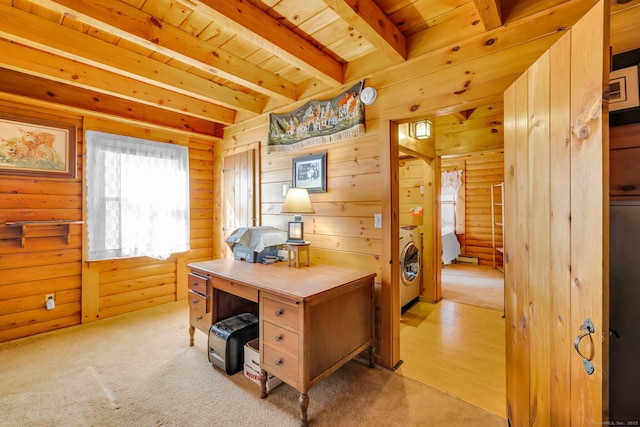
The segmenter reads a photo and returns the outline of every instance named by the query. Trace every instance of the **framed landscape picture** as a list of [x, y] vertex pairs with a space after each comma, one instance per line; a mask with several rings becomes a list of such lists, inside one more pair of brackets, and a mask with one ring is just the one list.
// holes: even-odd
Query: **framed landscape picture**
[[0, 113], [0, 175], [22, 175], [46, 177], [75, 178], [77, 169], [76, 164], [76, 127], [72, 124], [22, 116]]
[[305, 188], [310, 193], [321, 193], [327, 191], [326, 164], [326, 152], [324, 153], [298, 157], [293, 159], [293, 165], [292, 169], [293, 175], [292, 181], [293, 187], [300, 188]]

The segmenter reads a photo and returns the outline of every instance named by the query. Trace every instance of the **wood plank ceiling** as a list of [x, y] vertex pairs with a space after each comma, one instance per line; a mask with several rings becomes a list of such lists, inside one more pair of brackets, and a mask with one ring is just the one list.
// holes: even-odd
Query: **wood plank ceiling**
[[[218, 135], [224, 127], [342, 87], [390, 68], [408, 67], [420, 58], [436, 51], [454, 51], [465, 40], [486, 36], [486, 43], [504, 38], [523, 43], [506, 35], [521, 24], [553, 15], [567, 14], [570, 3], [594, 3], [590, 1], [547, 0], [543, 2], [531, 0], [124, 0], [0, 0], [0, 90], [37, 99], [56, 100], [63, 104], [108, 113], [143, 116], [150, 121]], [[612, 42], [623, 51], [637, 47], [637, 24], [640, 20], [640, 0], [621, 5], [612, 0]], [[465, 60], [478, 59], [471, 53]]]

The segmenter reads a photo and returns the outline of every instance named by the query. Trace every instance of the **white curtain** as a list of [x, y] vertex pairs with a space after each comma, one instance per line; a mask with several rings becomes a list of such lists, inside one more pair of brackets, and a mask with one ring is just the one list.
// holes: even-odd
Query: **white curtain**
[[95, 260], [142, 256], [147, 256], [159, 259], [167, 259], [171, 254], [189, 250], [190, 234], [188, 149], [182, 146], [93, 131], [86, 131], [87, 153], [86, 178], [88, 213], [89, 260]]

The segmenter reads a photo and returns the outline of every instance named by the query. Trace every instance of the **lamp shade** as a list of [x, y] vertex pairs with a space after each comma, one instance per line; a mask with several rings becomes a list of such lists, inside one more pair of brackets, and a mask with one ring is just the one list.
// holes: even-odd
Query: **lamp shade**
[[307, 189], [291, 187], [288, 191], [282, 208], [281, 213], [300, 214], [307, 214], [316, 213], [311, 202]]

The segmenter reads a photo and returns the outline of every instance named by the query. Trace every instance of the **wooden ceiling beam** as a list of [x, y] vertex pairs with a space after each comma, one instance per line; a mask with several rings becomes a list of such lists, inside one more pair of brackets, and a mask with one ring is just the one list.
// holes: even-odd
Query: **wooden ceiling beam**
[[234, 123], [235, 117], [235, 112], [224, 107], [196, 99], [130, 78], [49, 53], [20, 45], [0, 38], [0, 67], [90, 90], [175, 112], [226, 124]]
[[[424, 31], [409, 38], [409, 59], [396, 67], [390, 67], [385, 71], [382, 85], [387, 81], [403, 81], [410, 75], [415, 75], [415, 70], [419, 70], [425, 75], [438, 72], [466, 62], [508, 50], [519, 45], [525, 44], [531, 40], [557, 34], [569, 28], [591, 8], [588, 2], [565, 2], [542, 12], [526, 17], [490, 31], [466, 36], [461, 40], [447, 38], [441, 35], [460, 33], [467, 30], [460, 28], [461, 22], [456, 20], [442, 24]], [[375, 73], [374, 60], [368, 57], [364, 57], [348, 64], [345, 69], [345, 80], [350, 82]]]
[[312, 75], [314, 77], [333, 86], [343, 84], [343, 65], [329, 56], [320, 49], [296, 33], [284, 26], [280, 22], [249, 2], [241, 0], [179, 0], [189, 8], [193, 8], [210, 17], [238, 35]]
[[403, 61], [407, 58], [407, 42], [405, 36], [377, 5], [373, 0], [323, 0], [325, 3], [375, 47], [379, 54], [388, 58], [393, 63], [399, 63]]
[[215, 123], [210, 120], [198, 118], [112, 96], [30, 75], [25, 74], [11, 70], [0, 68], [0, 92], [6, 93], [47, 102], [52, 102], [86, 111], [97, 112], [162, 126], [198, 134], [213, 136], [220, 136], [222, 131], [222, 124]]
[[[472, 101], [496, 95], [501, 98], [505, 90], [512, 83], [551, 46], [566, 33], [558, 32], [540, 38], [535, 38], [526, 43], [511, 47], [499, 55], [487, 55], [478, 57], [473, 60], [452, 66], [444, 72], [429, 73], [415, 78], [387, 86], [379, 83], [389, 77], [386, 75], [372, 78], [368, 83], [378, 88], [379, 98], [388, 100], [384, 107], [389, 116], [407, 118], [437, 116], [444, 112], [448, 113], [475, 108], [486, 103], [477, 104]], [[447, 111], [453, 105], [454, 109]], [[515, 62], [512, 58], [519, 58]]]
[[186, 96], [198, 99], [211, 105], [210, 111], [219, 111], [221, 115], [217, 121], [227, 120], [235, 115], [232, 110], [240, 109], [256, 114], [262, 113], [262, 102], [251, 96], [214, 83], [203, 78], [123, 48], [101, 40], [8, 6], [0, 4], [0, 12], [6, 19], [0, 29], [0, 36], [42, 50], [55, 53], [66, 58], [87, 64], [142, 81], [144, 83], [164, 88]]
[[295, 102], [297, 97], [295, 84], [279, 76], [272, 74], [245, 60], [214, 47], [209, 43], [191, 35], [123, 2], [118, 3], [117, 10], [112, 7], [107, 7], [103, 1], [89, 0], [39, 0], [42, 5], [58, 11], [68, 19], [73, 19], [163, 54], [193, 67], [242, 86], [259, 93]]
[[469, 119], [469, 118], [473, 113], [475, 110], [475, 108], [472, 108], [472, 109], [457, 111], [452, 114], [458, 121], [463, 122]]
[[417, 34], [409, 38], [409, 59], [420, 57], [421, 61], [424, 57], [445, 52], [448, 56], [447, 61], [454, 64], [459, 63], [462, 57], [484, 55], [491, 54], [518, 44], [525, 43], [532, 39], [567, 29], [577, 22], [592, 6], [591, 2], [564, 2], [546, 10], [526, 16], [522, 16], [517, 20], [511, 21], [508, 26], [504, 26], [472, 36], [467, 36], [462, 39], [457, 38], [453, 45], [450, 40], [443, 44], [442, 40], [448, 40], [440, 35], [455, 33], [457, 28], [455, 21], [445, 23]]
[[501, 6], [501, 0], [473, 0], [480, 16], [480, 18], [486, 31], [499, 27], [503, 24]]

